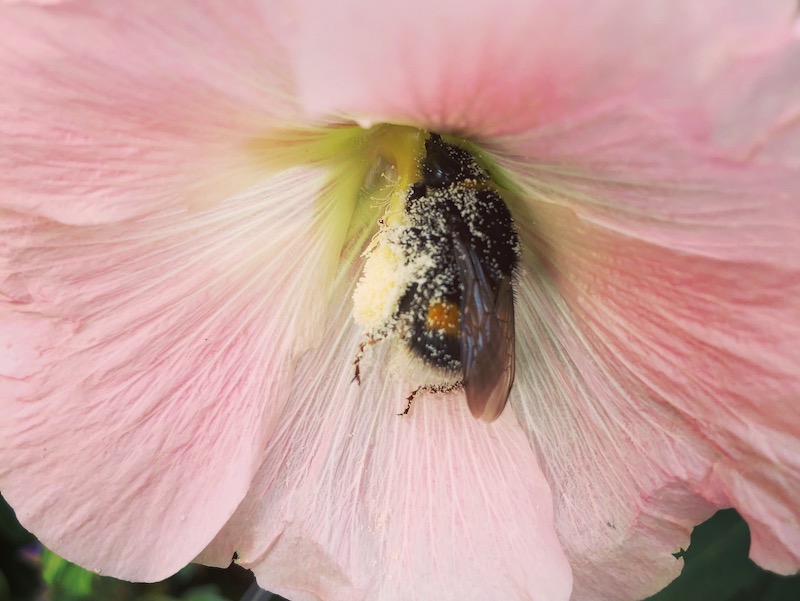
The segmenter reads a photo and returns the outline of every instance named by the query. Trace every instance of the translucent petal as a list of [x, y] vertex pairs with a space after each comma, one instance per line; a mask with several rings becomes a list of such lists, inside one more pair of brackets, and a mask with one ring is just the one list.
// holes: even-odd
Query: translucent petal
[[93, 226], [72, 226], [37, 218], [9, 217], [4, 230], [0, 279], [3, 313], [0, 334], [13, 360], [2, 362], [2, 423], [0, 427], [0, 486], [23, 524], [59, 553], [85, 566], [128, 579], [156, 580], [176, 572], [206, 546], [245, 496], [290, 394], [294, 361], [305, 348], [319, 342], [330, 283], [336, 269], [344, 233], [337, 225], [342, 205], [322, 202], [329, 171], [311, 166], [289, 170], [204, 211], [168, 210], [131, 221]]
[[398, 416], [410, 391], [420, 384], [387, 369], [389, 341], [380, 344], [364, 370], [365, 378], [360, 387], [354, 382], [352, 361], [362, 335], [351, 323], [349, 293], [344, 292], [329, 318], [325, 345], [302, 358], [295, 376], [295, 392], [288, 404], [281, 427], [267, 448], [267, 459], [248, 496], [203, 559], [225, 564], [235, 550], [241, 562], [255, 571], [262, 586], [293, 599], [352, 600], [504, 598], [539, 600], [569, 599], [571, 572], [553, 528], [551, 495], [530, 448], [511, 411], [490, 426], [472, 418], [462, 395], [417, 397], [407, 416]]
[[683, 114], [686, 120], [694, 120], [698, 132], [708, 132], [712, 118], [704, 109], [713, 108], [706, 100], [734, 61], [757, 54], [774, 54], [790, 40], [794, 0], [774, 0], [752, 3], [735, 0], [710, 0], [700, 3], [689, 0], [606, 0], [602, 2], [525, 0], [497, 3], [472, 0], [457, 3], [416, 0], [381, 2], [380, 9], [357, 0], [329, 3], [310, 0], [297, 3], [297, 28], [289, 41], [300, 101], [313, 115], [354, 115], [361, 123], [397, 122], [421, 125], [436, 131], [452, 131], [486, 139], [498, 134], [520, 132], [561, 117], [622, 98], [637, 98], [642, 102]]
[[518, 398], [515, 406], [553, 488], [557, 528], [575, 573], [575, 599], [638, 599], [657, 590], [676, 575], [681, 566], [670, 554], [687, 545], [690, 528], [720, 507], [736, 506], [751, 526], [753, 559], [769, 569], [788, 574], [800, 567], [800, 517], [794, 498], [800, 484], [800, 415], [796, 401], [799, 392], [800, 286], [800, 203], [796, 197], [800, 175], [789, 169], [721, 160], [698, 145], [683, 143], [663, 130], [660, 123], [627, 109], [553, 126], [546, 131], [506, 140], [504, 165], [515, 171], [525, 203], [517, 208], [522, 237], [530, 249], [518, 291]]
[[169, 206], [207, 203], [239, 191], [243, 178], [255, 181], [245, 140], [300, 121], [285, 71], [287, 60], [278, 39], [276, 18], [259, 3], [246, 3], [233, 10], [218, 2], [133, 3], [80, 1], [54, 6], [0, 5], [0, 70], [4, 76], [0, 107], [0, 206], [47, 216], [68, 223], [97, 223], [138, 216]]

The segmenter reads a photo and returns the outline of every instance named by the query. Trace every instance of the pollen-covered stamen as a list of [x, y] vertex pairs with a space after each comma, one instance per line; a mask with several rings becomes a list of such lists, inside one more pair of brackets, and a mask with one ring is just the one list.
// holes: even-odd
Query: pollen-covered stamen
[[380, 224], [380, 229], [364, 253], [366, 260], [361, 278], [353, 296], [353, 315], [355, 320], [367, 332], [374, 332], [386, 327], [392, 319], [400, 298], [413, 275], [424, 270], [425, 256], [420, 256], [411, 261], [401, 244], [402, 231], [406, 226], [406, 199], [411, 186], [421, 178], [421, 160], [424, 156], [426, 133], [413, 128], [393, 126], [379, 128], [371, 138], [370, 143], [376, 164], [386, 165], [381, 174], [384, 180], [381, 200], [388, 203]]
[[389, 202], [383, 221], [390, 226], [396, 225], [402, 218], [405, 207], [406, 196], [412, 184], [420, 180], [422, 176], [421, 160], [425, 153], [425, 145], [426, 133], [420, 130], [408, 127], [392, 126], [378, 129], [370, 141], [376, 163], [385, 164], [386, 168], [382, 174], [387, 183]]

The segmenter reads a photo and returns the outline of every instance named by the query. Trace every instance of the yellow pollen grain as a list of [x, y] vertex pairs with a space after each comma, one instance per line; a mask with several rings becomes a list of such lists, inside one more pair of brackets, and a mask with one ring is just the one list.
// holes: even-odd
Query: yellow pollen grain
[[397, 247], [393, 245], [382, 245], [378, 244], [369, 254], [360, 281], [353, 294], [353, 316], [356, 322], [368, 331], [378, 328], [390, 319], [405, 285], [404, 260]]

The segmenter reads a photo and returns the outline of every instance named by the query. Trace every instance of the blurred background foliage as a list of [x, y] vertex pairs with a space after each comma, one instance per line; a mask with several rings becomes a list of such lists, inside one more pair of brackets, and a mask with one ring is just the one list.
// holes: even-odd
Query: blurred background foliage
[[[147, 584], [130, 583], [96, 575], [66, 561], [44, 548], [17, 523], [13, 511], [0, 496], [0, 601], [286, 601], [280, 597], [255, 588], [252, 574], [237, 565], [223, 570], [194, 565], [188, 566], [172, 577], [159, 583]], [[734, 510], [723, 510], [694, 529], [689, 549], [676, 555], [686, 562], [681, 576], [662, 591], [645, 601], [800, 601], [800, 576], [782, 577], [760, 569], [748, 559], [749, 533], [747, 526]]]

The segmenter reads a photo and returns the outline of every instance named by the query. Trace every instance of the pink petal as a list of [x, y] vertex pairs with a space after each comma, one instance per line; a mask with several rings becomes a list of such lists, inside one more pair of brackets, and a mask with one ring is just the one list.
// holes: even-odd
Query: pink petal
[[768, 569], [787, 574], [800, 568], [800, 512], [795, 499], [800, 486], [800, 412], [796, 403], [800, 389], [800, 198], [800, 173], [782, 168], [720, 160], [701, 147], [680, 142], [662, 129], [662, 124], [627, 108], [585, 120], [552, 125], [549, 129], [497, 143], [500, 162], [515, 172], [527, 200], [525, 218], [517, 220], [533, 253], [518, 291], [518, 416], [539, 453], [554, 494], [557, 528], [575, 574], [574, 600], [639, 599], [659, 589], [676, 575], [682, 566], [670, 554], [687, 545], [691, 527], [720, 507], [735, 506], [751, 526], [753, 559]]
[[3, 422], [0, 426], [0, 486], [24, 524], [56, 551], [86, 566], [132, 579], [157, 579], [175, 572], [205, 547], [243, 498], [282, 406], [294, 356], [317, 341], [320, 314], [342, 245], [341, 216], [319, 200], [327, 173], [305, 156], [306, 168], [274, 175], [271, 149], [280, 144], [285, 156], [292, 146], [269, 131], [298, 119], [281, 64], [285, 62], [272, 28], [278, 23], [254, 4], [233, 12], [219, 3], [135, 4], [75, 1], [59, 7], [0, 6], [0, 58], [5, 85], [0, 105], [0, 220], [3, 241], [0, 247], [0, 343], [9, 351], [0, 362]]
[[335, 225], [343, 206], [320, 202], [327, 171], [310, 166], [288, 171], [202, 212], [170, 209], [132, 221], [94, 226], [70, 226], [34, 217], [4, 221], [0, 284], [3, 318], [0, 322], [0, 343], [11, 350], [12, 360], [3, 359], [0, 383], [0, 487], [24, 525], [60, 554], [90, 568], [130, 579], [155, 580], [171, 575], [197, 555], [219, 531], [247, 492], [287, 398], [295, 356], [317, 341], [330, 282], [338, 261], [341, 235]]
[[796, 40], [782, 53], [750, 56], [734, 64], [717, 85], [714, 94], [707, 97], [706, 101], [712, 108], [715, 117], [714, 138], [717, 143], [738, 150], [741, 157], [753, 157], [765, 162], [783, 162], [796, 168], [800, 166], [800, 79], [797, 75], [800, 71], [800, 43]]
[[552, 504], [548, 488], [526, 438], [510, 412], [490, 427], [472, 418], [461, 395], [418, 397], [407, 416], [396, 415], [406, 406], [405, 398], [420, 382], [386, 376], [388, 341], [376, 347], [374, 360], [364, 366], [365, 379], [360, 387], [354, 382], [351, 362], [363, 335], [350, 321], [351, 296], [344, 292], [328, 319], [327, 344], [302, 359], [298, 367], [295, 392], [286, 409], [285, 420], [266, 450], [267, 459], [245, 501], [203, 559], [225, 564], [235, 549], [241, 563], [255, 571], [261, 585], [295, 600], [410, 599], [455, 600], [469, 598], [550, 600], [569, 599], [571, 574], [552, 524]]
[[792, 0], [752, 3], [724, 0], [664, 2], [660, 0], [608, 0], [596, 3], [574, 0], [555, 2], [523, 0], [501, 4], [476, 0], [456, 3], [421, 0], [372, 4], [351, 0], [335, 3], [303, 2], [292, 54], [301, 101], [314, 115], [349, 114], [366, 123], [385, 121], [416, 124], [435, 130], [455, 131], [487, 138], [500, 133], [520, 132], [558, 117], [625, 97], [695, 115], [698, 130], [707, 131], [709, 116], [697, 111], [718, 73], [737, 55], [770, 51], [786, 43], [792, 34], [791, 23], [794, 7]]
[[4, 75], [0, 107], [0, 207], [32, 212], [69, 223], [96, 223], [138, 216], [171, 205], [208, 202], [236, 191], [253, 161], [245, 142], [271, 129], [298, 121], [283, 66], [287, 62], [275, 36], [276, 19], [257, 3], [246, 3], [231, 11], [227, 5], [213, 2], [137, 3], [74, 1], [58, 7], [0, 6], [0, 71]]

